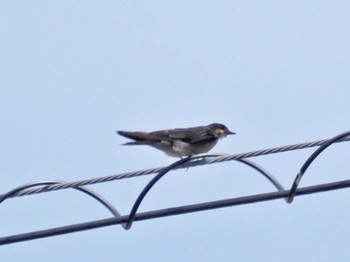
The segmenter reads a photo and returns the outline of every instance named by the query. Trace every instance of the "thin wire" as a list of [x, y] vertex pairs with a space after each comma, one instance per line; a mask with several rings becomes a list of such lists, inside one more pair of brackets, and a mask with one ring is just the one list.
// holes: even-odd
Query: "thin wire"
[[[181, 166], [177, 167], [177, 169], [184, 168], [199, 166], [216, 163], [241, 159], [285, 152], [315, 147], [323, 144], [330, 139], [324, 139], [315, 141], [289, 145], [254, 151], [249, 152], [230, 155], [229, 154], [217, 155], [219, 154], [209, 155], [205, 155], [202, 159], [188, 162], [188, 163]], [[165, 167], [159, 167], [157, 168], [153, 168], [131, 172], [129, 172], [118, 174], [77, 181], [70, 182], [57, 185], [44, 186], [39, 188], [22, 191], [15, 195], [10, 197], [15, 197], [34, 194], [70, 188], [75, 187], [79, 187], [93, 184], [109, 182], [117, 180], [136, 177], [146, 175], [157, 173], [161, 172]], [[347, 136], [336, 142], [338, 143], [341, 142], [350, 141], [350, 136]]]
[[[227, 207], [261, 202], [266, 201], [270, 201], [282, 198], [286, 198], [290, 195], [290, 190], [283, 190], [267, 193], [247, 196], [222, 200], [201, 203], [176, 207], [137, 213], [135, 216], [134, 221], [139, 221], [177, 215], [214, 209]], [[122, 216], [93, 221], [77, 224], [43, 230], [9, 236], [0, 238], [0, 245], [8, 244], [54, 236], [70, 233], [120, 224], [128, 222], [129, 215]], [[344, 180], [335, 182], [322, 184], [300, 188], [297, 189], [296, 196], [304, 195], [328, 191], [342, 189], [350, 187], [350, 180]]]

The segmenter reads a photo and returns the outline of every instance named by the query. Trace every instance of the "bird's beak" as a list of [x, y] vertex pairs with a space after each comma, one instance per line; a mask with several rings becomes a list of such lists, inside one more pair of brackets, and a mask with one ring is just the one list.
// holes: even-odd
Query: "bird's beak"
[[227, 131], [227, 135], [235, 135], [236, 133], [229, 130]]

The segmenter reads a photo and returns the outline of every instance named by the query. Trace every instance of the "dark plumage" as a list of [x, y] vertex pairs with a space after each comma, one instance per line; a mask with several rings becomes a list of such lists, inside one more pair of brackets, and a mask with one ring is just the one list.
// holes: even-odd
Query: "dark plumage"
[[225, 125], [216, 123], [205, 126], [201, 126], [188, 128], [180, 128], [163, 130], [151, 132], [143, 132], [135, 131], [137, 132], [125, 131], [117, 131], [118, 134], [135, 141], [126, 143], [125, 145], [148, 145], [163, 151], [164, 152], [169, 155], [179, 157], [188, 156], [208, 152], [215, 146], [219, 138], [222, 138], [235, 133], [230, 131]]

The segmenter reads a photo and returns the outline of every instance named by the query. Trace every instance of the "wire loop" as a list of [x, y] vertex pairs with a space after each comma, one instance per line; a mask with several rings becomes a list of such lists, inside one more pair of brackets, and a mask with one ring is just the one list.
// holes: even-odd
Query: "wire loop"
[[[52, 180], [48, 181], [42, 181], [30, 183], [20, 186], [0, 196], [0, 204], [14, 195], [17, 194], [22, 191], [27, 189], [32, 188], [49, 185], [59, 185], [62, 183], [66, 183], [63, 181]], [[115, 217], [119, 217], [121, 216], [119, 212], [115, 209], [113, 205], [104, 198], [95, 192], [89, 189], [82, 187], [73, 187], [73, 188], [90, 196], [96, 200], [110, 211]], [[123, 228], [125, 228], [125, 224], [121, 224]]]
[[324, 141], [324, 143], [316, 150], [314, 152], [305, 162], [302, 166], [295, 179], [292, 185], [289, 196], [288, 197], [288, 203], [292, 203], [298, 186], [304, 174], [313, 161], [326, 149], [333, 144], [340, 141], [346, 137], [350, 135], [350, 131], [346, 131], [346, 132], [340, 134], [328, 140]]

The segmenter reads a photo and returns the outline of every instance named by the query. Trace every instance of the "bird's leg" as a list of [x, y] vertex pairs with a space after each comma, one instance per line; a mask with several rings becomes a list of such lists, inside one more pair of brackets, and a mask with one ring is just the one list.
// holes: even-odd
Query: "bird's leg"
[[[186, 157], [189, 161], [187, 163], [191, 160], [189, 159], [194, 155], [192, 154]], [[189, 168], [189, 166], [187, 166], [186, 171], [187, 172]], [[182, 160], [182, 157], [181, 158]]]

